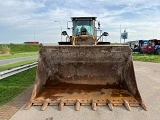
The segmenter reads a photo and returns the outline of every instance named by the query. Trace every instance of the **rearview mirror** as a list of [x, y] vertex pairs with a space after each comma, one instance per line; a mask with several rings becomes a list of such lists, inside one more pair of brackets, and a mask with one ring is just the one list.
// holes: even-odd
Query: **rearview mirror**
[[66, 33], [68, 32], [64, 31], [60, 34], [66, 36], [68, 34]]
[[106, 36], [110, 35], [106, 32], [105, 32], [101, 35]]

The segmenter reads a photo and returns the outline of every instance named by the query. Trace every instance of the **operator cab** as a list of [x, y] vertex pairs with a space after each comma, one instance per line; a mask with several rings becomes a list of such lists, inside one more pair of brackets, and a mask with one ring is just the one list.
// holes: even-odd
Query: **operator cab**
[[[110, 35], [106, 32], [103, 32], [101, 35], [101, 32], [99, 36], [97, 36], [97, 31], [100, 31], [100, 22], [98, 22], [98, 26], [95, 26], [96, 18], [98, 17], [71, 17], [71, 20], [73, 21], [68, 21], [67, 26], [67, 30], [72, 29], [72, 34], [70, 37], [66, 31], [63, 31], [61, 35], [67, 36], [66, 38], [66, 42], [60, 41], [62, 42], [58, 42], [60, 46], [61, 45], [94, 45], [92, 44], [97, 45], [106, 45], [110, 44], [110, 42], [106, 42], [100, 41], [103, 36], [107, 36]], [[70, 22], [72, 22], [72, 27], [69, 27], [68, 24]]]
[[74, 36], [83, 35], [91, 35], [96, 36], [95, 27], [95, 23], [96, 17], [71, 17], [71, 19], [73, 23], [72, 35]]

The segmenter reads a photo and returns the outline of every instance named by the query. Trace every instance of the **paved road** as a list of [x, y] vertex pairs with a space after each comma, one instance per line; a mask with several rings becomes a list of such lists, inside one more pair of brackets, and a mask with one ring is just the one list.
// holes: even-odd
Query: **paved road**
[[15, 114], [12, 116], [10, 120], [46, 120], [46, 118], [53, 117], [53, 120], [160, 120], [160, 69], [160, 63], [154, 63], [138, 62], [134, 62], [136, 77], [139, 90], [144, 101], [145, 101], [147, 105], [148, 111], [144, 111], [141, 107], [134, 107], [130, 108], [132, 109], [131, 111], [127, 111], [124, 107], [114, 107], [114, 111], [110, 111], [107, 106], [100, 107], [99, 106], [97, 111], [93, 111], [90, 106], [82, 106], [80, 110], [81, 111], [75, 111], [75, 110], [74, 106], [65, 106], [63, 110], [59, 112], [57, 106], [50, 106], [44, 111], [40, 111], [40, 107], [38, 106], [34, 106], [32, 107], [28, 110], [24, 110], [24, 106]]
[[39, 57], [36, 55], [34, 56], [29, 56], [25, 57], [15, 58], [10, 59], [0, 60], [0, 66], [3, 65], [11, 64], [14, 63], [23, 61], [28, 60], [35, 59]]

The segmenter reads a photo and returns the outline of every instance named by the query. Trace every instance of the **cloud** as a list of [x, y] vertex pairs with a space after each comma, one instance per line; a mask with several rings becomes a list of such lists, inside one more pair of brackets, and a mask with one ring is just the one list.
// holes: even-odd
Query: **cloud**
[[[122, 31], [126, 28], [129, 33], [129, 40], [141, 39], [145, 38], [146, 39], [151, 39], [153, 36], [153, 30], [154, 32], [154, 37], [159, 38], [158, 32], [160, 29], [158, 26], [160, 26], [159, 16], [160, 8], [160, 4], [159, 0], [120, 0], [122, 1], [116, 0], [112, 1], [108, 0], [86, 0], [82, 2], [81, 0], [58, 0], [60, 1], [50, 0], [8, 0], [4, 1], [0, 0], [0, 9], [1, 13], [0, 22], [0, 43], [9, 42], [7, 43], [14, 42], [16, 43], [33, 40], [33, 34], [37, 35], [36, 36], [36, 40], [42, 42], [56, 42], [60, 41], [60, 24], [53, 21], [60, 21], [62, 25], [63, 30], [66, 30], [67, 26], [67, 21], [70, 21], [70, 17], [77, 16], [96, 16], [97, 20], [101, 22], [101, 29], [110, 33], [110, 36], [107, 37], [107, 40], [111, 42], [119, 42], [120, 32], [120, 26], [121, 24]], [[71, 31], [67, 31], [70, 33], [71, 35]], [[66, 39], [63, 37], [64, 41]]]

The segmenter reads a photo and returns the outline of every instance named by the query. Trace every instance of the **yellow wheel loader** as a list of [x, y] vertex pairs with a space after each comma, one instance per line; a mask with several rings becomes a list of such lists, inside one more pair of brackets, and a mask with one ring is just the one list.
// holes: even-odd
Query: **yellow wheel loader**
[[106, 32], [102, 33], [99, 37], [97, 34], [98, 28], [100, 27], [100, 23], [98, 21], [98, 27], [95, 26], [96, 21], [96, 17], [71, 17], [72, 23], [73, 24], [72, 31], [72, 36], [69, 36], [66, 31], [63, 31], [62, 34], [67, 36], [70, 41], [63, 42], [59, 42], [59, 45], [51, 46], [44, 46], [40, 49], [39, 53], [39, 57], [37, 70], [34, 87], [30, 100], [26, 105], [25, 109], [27, 109], [33, 105], [38, 105], [42, 106], [40, 110], [45, 110], [48, 105], [58, 106], [60, 111], [65, 105], [71, 105], [75, 106], [75, 110], [80, 110], [80, 106], [87, 105], [91, 105], [93, 110], [97, 110], [97, 106], [108, 106], [110, 110], [114, 110], [114, 106], [124, 106], [130, 111], [132, 106], [141, 106], [144, 110], [148, 110], [147, 109], [141, 97], [137, 87], [135, 75], [132, 58], [132, 53], [130, 48], [126, 45], [110, 45], [109, 42], [103, 42], [99, 39], [104, 38], [101, 36], [106, 36], [109, 34]]

